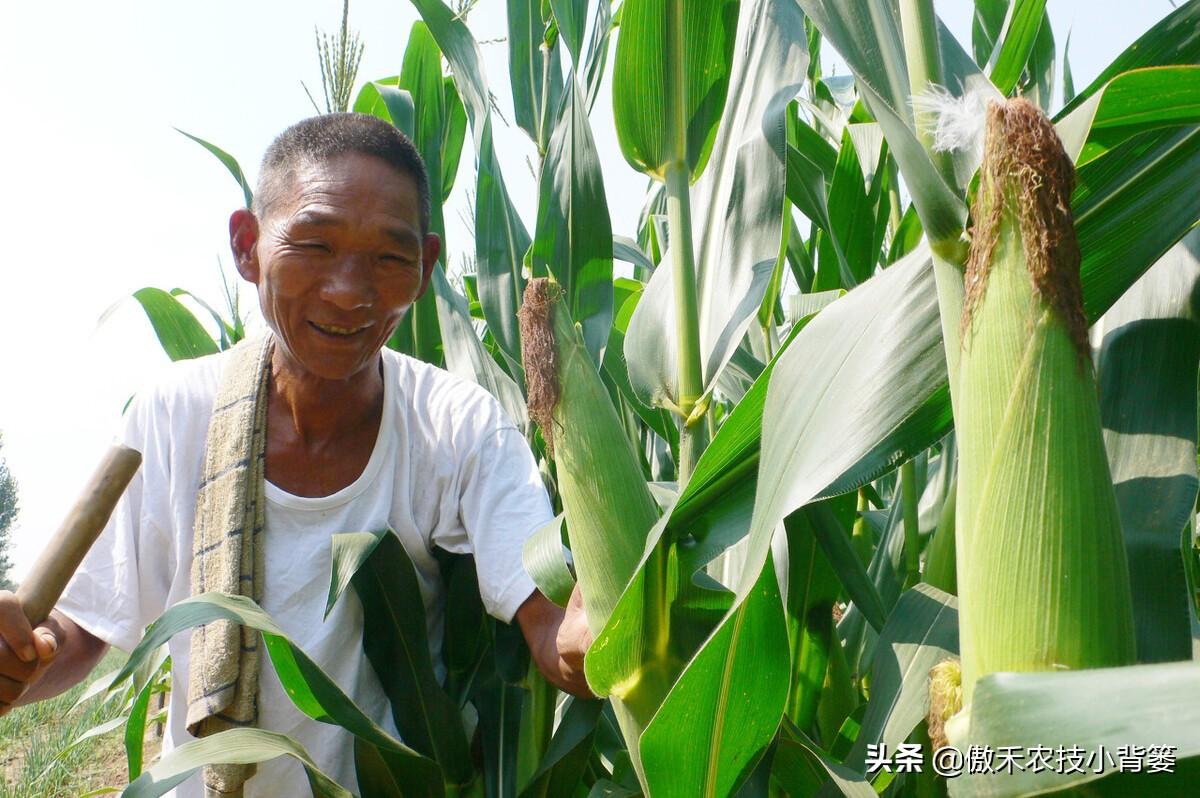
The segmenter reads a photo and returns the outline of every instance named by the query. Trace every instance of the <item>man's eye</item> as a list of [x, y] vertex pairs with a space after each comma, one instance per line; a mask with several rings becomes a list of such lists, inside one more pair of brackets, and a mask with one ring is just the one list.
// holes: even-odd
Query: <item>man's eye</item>
[[330, 246], [326, 243], [321, 241], [308, 241], [306, 242], [301, 242], [298, 246], [302, 249], [310, 252], [323, 253], [328, 253], [332, 251]]
[[384, 254], [379, 258], [383, 263], [391, 267], [410, 266], [414, 263], [412, 258], [395, 254]]

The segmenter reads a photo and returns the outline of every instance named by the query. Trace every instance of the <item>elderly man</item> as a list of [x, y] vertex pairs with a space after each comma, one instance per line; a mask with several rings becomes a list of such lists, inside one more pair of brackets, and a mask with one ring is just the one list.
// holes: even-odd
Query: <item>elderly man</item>
[[[566, 614], [539, 593], [521, 566], [520, 550], [527, 535], [552, 516], [535, 463], [522, 436], [491, 396], [477, 386], [383, 347], [407, 310], [428, 288], [441, 243], [429, 230], [430, 200], [424, 166], [412, 143], [389, 124], [358, 114], [332, 114], [303, 121], [281, 134], [266, 152], [253, 210], [239, 209], [230, 218], [230, 240], [239, 273], [255, 286], [270, 334], [218, 355], [174, 365], [163, 379], [139, 394], [126, 415], [123, 440], [144, 454], [143, 466], [104, 533], [47, 623], [31, 630], [13, 593], [0, 593], [0, 711], [55, 695], [84, 678], [110, 644], [129, 651], [151, 621], [180, 599], [212, 588], [252, 595], [294, 640], [378, 723], [396, 733], [382, 688], [361, 650], [362, 607], [350, 594], [323, 620], [331, 564], [330, 537], [338, 532], [389, 529], [397, 535], [416, 566], [435, 650], [440, 644], [443, 601], [433, 548], [475, 554], [482, 600], [492, 616], [519, 622], [537, 665], [552, 683], [572, 693], [587, 694], [581, 666], [589, 635], [577, 601]], [[215, 729], [248, 723], [293, 735], [339, 783], [355, 788], [351, 736], [336, 727], [310, 722], [291, 705], [270, 667], [257, 667], [255, 638], [216, 624], [172, 640], [173, 688], [165, 750]], [[303, 795], [309, 787], [299, 763], [279, 758], [245, 783], [245, 795]], [[235, 790], [240, 777], [205, 774], [211, 789]], [[195, 777], [177, 789], [181, 798], [204, 794]]]

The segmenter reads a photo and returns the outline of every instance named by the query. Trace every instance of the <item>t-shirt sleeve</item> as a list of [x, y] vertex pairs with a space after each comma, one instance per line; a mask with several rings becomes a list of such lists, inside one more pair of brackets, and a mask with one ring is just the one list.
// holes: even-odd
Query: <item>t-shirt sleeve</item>
[[156, 504], [165, 503], [162, 481], [165, 444], [154, 433], [151, 402], [135, 399], [126, 412], [122, 429], [114, 441], [143, 452], [143, 461], [101, 535], [92, 547], [56, 606], [84, 629], [109, 644], [128, 652], [138, 644], [144, 627], [154, 620], [165, 608], [169, 587], [167, 570], [152, 554], [166, 552], [162, 526], [154, 521]]
[[482, 601], [488, 613], [505, 622], [510, 622], [520, 606], [533, 592], [535, 585], [522, 564], [522, 547], [533, 532], [554, 517], [534, 458], [522, 434], [504, 418], [497, 404], [491, 417], [460, 462], [455, 487], [458, 509], [456, 523], [442, 524], [433, 537], [433, 544], [453, 553], [474, 553]]

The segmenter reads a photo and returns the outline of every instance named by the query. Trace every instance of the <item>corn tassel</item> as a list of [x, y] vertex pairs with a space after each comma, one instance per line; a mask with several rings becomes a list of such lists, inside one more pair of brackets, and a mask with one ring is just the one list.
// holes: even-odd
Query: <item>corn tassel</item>
[[980, 188], [973, 212], [975, 228], [967, 267], [957, 421], [961, 457], [957, 503], [957, 561], [964, 702], [969, 707], [976, 679], [993, 671], [1039, 671], [1124, 665], [1134, 660], [1134, 636], [1129, 582], [1118, 511], [1104, 449], [1079, 279], [1079, 252], [1069, 205], [1075, 172], [1051, 124], [1033, 104], [1020, 99], [989, 106]]

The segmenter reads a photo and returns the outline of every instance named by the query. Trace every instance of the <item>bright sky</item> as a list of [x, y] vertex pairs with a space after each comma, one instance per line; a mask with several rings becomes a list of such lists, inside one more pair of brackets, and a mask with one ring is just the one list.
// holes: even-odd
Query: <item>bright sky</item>
[[[284, 3], [213, 0], [201, 4], [127, 0], [121, 3], [3, 3], [0, 26], [7, 34], [0, 55], [0, 106], [9, 109], [0, 131], [0, 148], [7, 191], [0, 194], [0, 216], [9, 232], [0, 287], [0, 430], [3, 456], [19, 482], [21, 511], [14, 537], [15, 578], [22, 578], [95, 466], [112, 436], [125, 401], [166, 359], [131, 293], [144, 286], [185, 287], [215, 304], [221, 299], [218, 263], [232, 273], [226, 233], [227, 215], [242, 202], [240, 190], [217, 160], [172, 129], [187, 130], [233, 153], [253, 182], [264, 149], [277, 132], [314, 111], [300, 83], [321, 96], [313, 27], [336, 31], [342, 7], [340, 0], [294, 0]], [[1072, 29], [1070, 58], [1077, 88], [1082, 88], [1127, 45], [1171, 9], [1168, 0], [1140, 2], [1049, 0], [1060, 57], [1067, 31]], [[405, 0], [352, 0], [351, 23], [366, 45], [359, 82], [397, 74], [415, 12]], [[632, 236], [646, 181], [626, 166], [615, 141], [607, 88], [593, 113], [615, 233]], [[512, 123], [505, 42], [505, 14], [503, 0], [480, 0], [468, 21], [483, 49], [488, 80], [506, 120]], [[536, 212], [535, 182], [526, 160], [534, 149], [516, 125], [497, 134], [497, 146], [514, 201], [530, 228]], [[464, 186], [474, 181], [469, 135], [454, 195], [446, 215], [452, 271], [472, 245], [462, 220], [469, 212]], [[969, 50], [972, 2], [937, 0], [937, 10]], [[122, 303], [101, 326], [100, 316], [116, 302]]]

